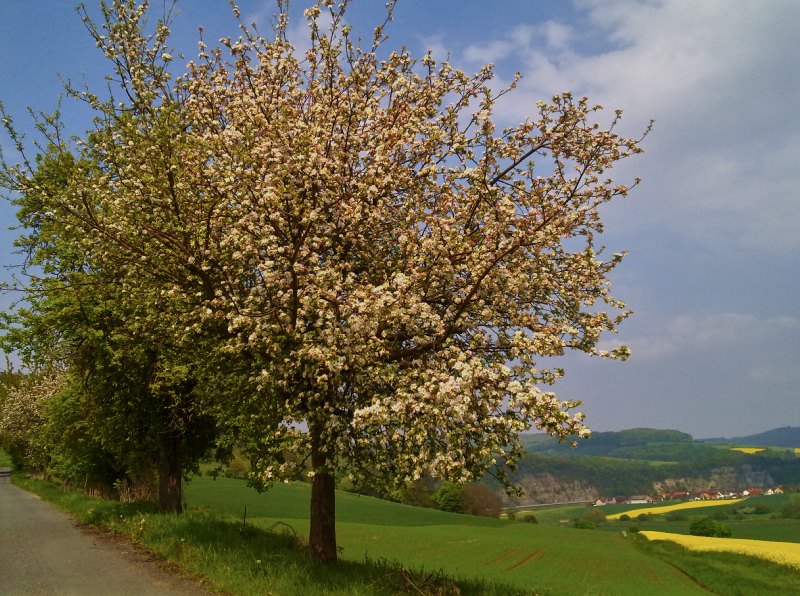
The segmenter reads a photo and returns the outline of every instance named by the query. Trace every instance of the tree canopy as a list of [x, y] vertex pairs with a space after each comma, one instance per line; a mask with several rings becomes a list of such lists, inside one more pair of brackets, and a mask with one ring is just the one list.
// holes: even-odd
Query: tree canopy
[[[105, 100], [87, 90], [69, 89], [98, 113], [93, 131], [65, 142], [57, 118], [48, 119], [49, 143], [38, 161], [4, 169], [2, 184], [25, 198], [36, 197], [33, 215], [59, 224], [59, 254], [81, 254], [99, 291], [117, 296], [129, 312], [123, 327], [153, 330], [190, 365], [191, 377], [210, 398], [201, 406], [226, 430], [220, 441], [240, 441], [254, 468], [249, 480], [260, 489], [295, 476], [311, 462], [312, 490], [311, 553], [322, 561], [335, 561], [334, 472], [345, 469], [355, 481], [387, 484], [412, 481], [426, 474], [466, 484], [490, 472], [510, 488], [505, 471], [522, 456], [517, 434], [533, 425], [561, 438], [588, 435], [576, 405], [540, 388], [555, 382], [564, 371], [538, 367], [537, 360], [573, 349], [606, 358], [627, 358], [628, 348], [598, 351], [599, 337], [628, 316], [624, 303], [611, 297], [607, 275], [622, 260], [622, 252], [604, 259], [594, 240], [602, 228], [598, 207], [630, 189], [605, 177], [616, 161], [641, 151], [636, 140], [623, 138], [608, 130], [589, 120], [600, 108], [566, 93], [536, 105], [537, 117], [499, 131], [491, 120], [496, 101], [513, 88], [494, 91], [490, 65], [471, 77], [426, 54], [416, 61], [407, 50], [383, 54], [384, 22], [366, 47], [353, 39], [344, 18], [349, 0], [323, 0], [306, 11], [311, 33], [311, 49], [298, 53], [287, 38], [288, 11], [283, 1], [269, 39], [242, 24], [239, 39], [221, 39], [224, 49], [208, 49], [201, 39], [199, 56], [181, 77], [173, 78], [168, 15], [148, 30], [148, 2], [117, 0], [103, 8], [105, 23], [95, 24], [83, 13], [89, 31], [112, 65], [115, 89]], [[321, 25], [322, 10], [330, 13], [330, 27]], [[61, 283], [74, 288], [74, 277], [62, 276]]]

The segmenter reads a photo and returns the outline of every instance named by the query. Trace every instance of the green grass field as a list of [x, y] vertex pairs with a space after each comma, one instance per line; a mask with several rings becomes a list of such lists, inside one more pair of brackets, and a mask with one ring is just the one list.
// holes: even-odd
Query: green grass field
[[[200, 573], [214, 589], [238, 596], [394, 596], [404, 593], [474, 596], [551, 596], [563, 594], [624, 596], [637, 594], [677, 596], [714, 593], [723, 596], [769, 596], [798, 593], [800, 573], [739, 554], [686, 551], [670, 543], [648, 542], [637, 534], [624, 537], [620, 531], [592, 531], [473, 517], [415, 508], [348, 493], [337, 493], [337, 534], [342, 553], [341, 563], [333, 568], [311, 564], [286, 525], [268, 531], [278, 520], [290, 526], [302, 538], [308, 535], [310, 486], [302, 483], [280, 485], [259, 496], [241, 480], [198, 477], [186, 486], [185, 496], [190, 509], [186, 515], [161, 515], [148, 503], [123, 504], [64, 491], [55, 484], [15, 474], [12, 481], [73, 514], [82, 523], [97, 524], [108, 531], [122, 533], [190, 573]], [[427, 588], [424, 592], [409, 589], [404, 576]], [[753, 530], [760, 524], [749, 520], [741, 524]], [[795, 527], [786, 522], [782, 531], [789, 532]], [[247, 526], [241, 522], [247, 507]], [[616, 522], [612, 524], [620, 530], [626, 525]]]
[[[732, 531], [732, 538], [799, 543], [800, 539], [800, 520], [791, 520], [779, 519], [775, 520], [763, 519], [764, 516], [752, 516], [760, 519], [748, 519], [744, 521], [726, 520], [722, 522], [729, 526]], [[638, 527], [643, 531], [647, 530], [689, 535], [689, 521], [679, 522], [646, 521], [642, 522], [636, 520], [628, 522], [611, 522], [597, 527], [597, 531], [618, 532], [634, 525]]]
[[[700, 515], [712, 515], [714, 511], [723, 510], [730, 514], [738, 507], [753, 507], [758, 503], [763, 503], [769, 505], [772, 512], [779, 512], [783, 504], [791, 498], [790, 494], [750, 497], [738, 503], [726, 503], [709, 507], [686, 508], [678, 512], [687, 516]], [[544, 507], [530, 509], [540, 523], [549, 524], [557, 524], [564, 520], [585, 516], [592, 507], [585, 505], [572, 505], [568, 506]], [[627, 504], [615, 505], [606, 505], [599, 508], [606, 516], [622, 513], [629, 513], [634, 511], [638, 514], [657, 507], [662, 507], [670, 502], [659, 502], [647, 505], [631, 505]], [[764, 515], [752, 515], [753, 519], [763, 519]]]
[[[356, 561], [387, 559], [409, 567], [431, 571], [442, 570], [448, 575], [458, 578], [497, 581], [550, 594], [613, 595], [686, 595], [707, 593], [669, 565], [638, 550], [635, 544], [618, 533], [594, 532], [512, 522], [445, 513], [339, 492], [337, 496], [337, 534], [344, 558]], [[265, 528], [279, 521], [289, 524], [300, 534], [308, 534], [310, 485], [299, 483], [276, 486], [260, 496], [240, 480], [198, 477], [186, 487], [186, 504], [241, 519], [247, 506], [247, 520], [256, 527]]]

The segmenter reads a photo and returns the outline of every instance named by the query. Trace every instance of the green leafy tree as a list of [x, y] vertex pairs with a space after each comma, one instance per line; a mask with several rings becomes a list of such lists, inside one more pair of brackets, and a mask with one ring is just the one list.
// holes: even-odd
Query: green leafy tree
[[465, 486], [450, 482], [445, 482], [439, 492], [434, 496], [434, 500], [438, 505], [440, 510], [455, 513], [463, 513], [463, 501], [462, 499]]
[[[41, 413], [42, 456], [62, 478], [77, 480], [91, 477], [110, 485], [118, 480], [126, 481], [148, 466], [158, 470], [159, 485], [158, 500], [163, 511], [181, 511], [181, 477], [210, 453], [216, 433], [212, 416], [197, 413], [196, 383], [187, 346], [178, 347], [164, 328], [158, 302], [145, 309], [118, 291], [94, 249], [79, 244], [80, 231], [42, 210], [46, 197], [62, 192], [77, 164], [71, 153], [60, 147], [57, 134], [49, 138], [49, 152], [39, 156], [24, 186], [26, 190], [13, 200], [24, 233], [15, 243], [25, 258], [22, 273], [28, 275], [25, 307], [2, 314], [2, 346], [6, 353], [16, 352], [31, 369], [62, 369], [62, 388], [70, 388], [58, 399], [50, 399]], [[6, 168], [4, 181], [9, 185], [13, 182]]]
[[592, 530], [596, 529], [595, 525], [592, 521], [582, 518], [574, 520], [573, 527], [577, 529]]
[[587, 513], [586, 518], [596, 524], [598, 523], [602, 523], [606, 521], [606, 516], [604, 512], [600, 509], [596, 507], [594, 507]]
[[703, 517], [693, 520], [690, 524], [689, 530], [691, 535], [711, 537], [721, 537], [723, 538], [732, 536], [730, 527], [715, 520], [709, 517]]

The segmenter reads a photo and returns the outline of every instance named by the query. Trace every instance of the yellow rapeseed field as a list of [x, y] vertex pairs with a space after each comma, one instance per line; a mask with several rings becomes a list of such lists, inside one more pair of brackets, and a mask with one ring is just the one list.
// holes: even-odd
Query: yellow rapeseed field
[[740, 501], [743, 499], [730, 499], [726, 500], [714, 500], [681, 502], [673, 505], [668, 505], [657, 507], [637, 509], [610, 515], [605, 519], [612, 520], [618, 519], [621, 515], [626, 514], [633, 517], [642, 513], [646, 513], [659, 514], [677, 510], [698, 508], [732, 504]]
[[[739, 447], [737, 448], [731, 448], [731, 450], [735, 450], [749, 454], [760, 452], [765, 450], [765, 448], [749, 447]], [[794, 448], [794, 452], [800, 454], [800, 448]]]
[[675, 534], [653, 531], [644, 531], [640, 533], [651, 540], [669, 540], [677, 543], [691, 550], [706, 551], [715, 551], [730, 552], [754, 556], [795, 568], [800, 570], [800, 543], [794, 543], [725, 538], [717, 538]]

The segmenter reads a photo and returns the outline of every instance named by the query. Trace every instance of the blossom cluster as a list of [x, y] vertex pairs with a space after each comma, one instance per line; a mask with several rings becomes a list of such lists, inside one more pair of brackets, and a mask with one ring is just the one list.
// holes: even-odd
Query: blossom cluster
[[[272, 40], [242, 27], [242, 35], [211, 51], [201, 40], [199, 58], [174, 82], [166, 66], [172, 60], [163, 23], [151, 37], [143, 34], [144, 5], [114, 0], [104, 32], [92, 27], [98, 45], [113, 62], [126, 102], [75, 91], [99, 113], [96, 126], [78, 145], [68, 182], [53, 189], [31, 188], [36, 179], [18, 171], [18, 191], [43, 193], [46, 213], [78, 232], [71, 240], [124, 296], [171, 328], [176, 345], [191, 346], [201, 338], [215, 337], [214, 351], [199, 358], [196, 366], [225, 387], [234, 363], [240, 363], [237, 389], [220, 396], [216, 412], [254, 461], [253, 481], [261, 487], [299, 472], [298, 461], [275, 462], [281, 452], [317, 453], [315, 471], [349, 470], [357, 481], [390, 482], [430, 475], [468, 483], [491, 469], [503, 481], [522, 453], [517, 434], [534, 426], [562, 438], [589, 435], [577, 406], [544, 389], [564, 373], [536, 365], [540, 358], [577, 350], [607, 358], [627, 358], [627, 347], [599, 352], [597, 342], [629, 315], [624, 303], [611, 297], [607, 275], [625, 257], [621, 252], [604, 260], [593, 239], [603, 229], [598, 207], [630, 190], [604, 176], [616, 161], [641, 151], [636, 140], [621, 137], [589, 120], [599, 108], [566, 92], [536, 106], [537, 117], [498, 132], [490, 116], [501, 93], [493, 92], [491, 66], [470, 77], [428, 54], [417, 61], [405, 50], [379, 58], [385, 37], [380, 26], [370, 48], [354, 43], [342, 17], [349, 2], [323, 2], [308, 11], [312, 46], [301, 54], [287, 40], [288, 14], [279, 15]], [[321, 26], [321, 11], [330, 11], [331, 27]]]

